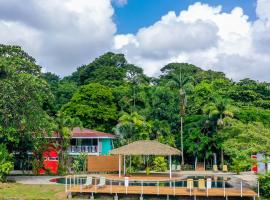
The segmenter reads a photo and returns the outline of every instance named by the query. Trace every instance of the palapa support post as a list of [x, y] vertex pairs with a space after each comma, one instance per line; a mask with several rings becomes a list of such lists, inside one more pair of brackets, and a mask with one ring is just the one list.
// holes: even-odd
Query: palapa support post
[[169, 168], [170, 172], [169, 170], [170, 178], [171, 180], [172, 176], [172, 162], [171, 155], [169, 155]]
[[126, 156], [124, 154], [124, 175], [126, 175]]
[[169, 200], [169, 195], [167, 195], [167, 200]]
[[119, 177], [121, 177], [121, 155], [119, 153]]
[[141, 193], [139, 200], [143, 200], [143, 195]]
[[118, 200], [118, 197], [117, 192], [114, 197], [114, 200]]

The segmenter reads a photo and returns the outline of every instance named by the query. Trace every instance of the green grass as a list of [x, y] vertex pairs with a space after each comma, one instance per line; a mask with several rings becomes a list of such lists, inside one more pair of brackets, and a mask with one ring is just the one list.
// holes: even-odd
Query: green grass
[[64, 186], [62, 185], [28, 185], [13, 183], [0, 184], [0, 199], [8, 199], [8, 198], [24, 200], [61, 200], [66, 199], [66, 196], [64, 190]]

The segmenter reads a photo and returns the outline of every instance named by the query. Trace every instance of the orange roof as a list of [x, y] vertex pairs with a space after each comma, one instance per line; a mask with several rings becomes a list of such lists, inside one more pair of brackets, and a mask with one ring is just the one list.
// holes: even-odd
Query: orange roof
[[[82, 129], [78, 127], [74, 127], [76, 128], [73, 128], [71, 135], [72, 138], [114, 138], [115, 136], [111, 134], [99, 131], [88, 129], [82, 128]], [[58, 138], [59, 136], [59, 135], [56, 131], [52, 136], [52, 138]]]

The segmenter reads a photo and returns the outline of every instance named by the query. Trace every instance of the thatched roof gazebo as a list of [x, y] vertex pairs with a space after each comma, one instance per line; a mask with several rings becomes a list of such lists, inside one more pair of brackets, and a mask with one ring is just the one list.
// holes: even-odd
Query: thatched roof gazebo
[[121, 156], [124, 156], [124, 173], [125, 171], [125, 156], [130, 155], [128, 156], [135, 155], [142, 155], [147, 156], [151, 155], [158, 156], [169, 156], [170, 175], [170, 179], [172, 175], [171, 170], [171, 164], [172, 166], [171, 160], [171, 156], [174, 155], [180, 155], [181, 151], [168, 145], [163, 144], [158, 142], [154, 140], [139, 140], [141, 141], [136, 141], [121, 147], [114, 149], [109, 153], [112, 155], [119, 155], [119, 176], [121, 176]]

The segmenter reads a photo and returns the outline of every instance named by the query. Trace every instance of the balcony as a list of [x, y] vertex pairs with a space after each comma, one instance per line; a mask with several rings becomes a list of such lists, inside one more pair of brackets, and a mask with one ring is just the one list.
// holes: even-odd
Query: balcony
[[98, 147], [97, 145], [93, 146], [94, 145], [90, 146], [70, 146], [69, 151], [69, 153], [84, 153], [93, 154], [91, 153], [95, 154], [98, 153]]

